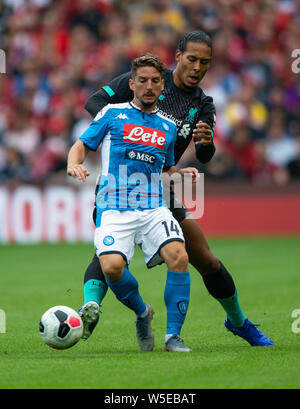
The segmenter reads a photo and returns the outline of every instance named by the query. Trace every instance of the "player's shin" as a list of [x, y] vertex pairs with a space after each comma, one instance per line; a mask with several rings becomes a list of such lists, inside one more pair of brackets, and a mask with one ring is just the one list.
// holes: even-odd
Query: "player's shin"
[[106, 283], [104, 274], [103, 273], [99, 261], [99, 259], [96, 254], [87, 268], [85, 272], [84, 279], [84, 303], [86, 304], [87, 302], [94, 301], [100, 305], [105, 296], [107, 292], [108, 287]]
[[108, 286], [101, 281], [102, 280], [93, 279], [89, 279], [84, 285], [84, 304], [91, 301], [95, 301], [98, 305], [101, 305], [101, 303], [107, 292]]
[[237, 290], [235, 290], [235, 293], [230, 297], [217, 299], [222, 306], [225, 311], [227, 316], [230, 320], [233, 325], [233, 326], [238, 328], [242, 327], [245, 321], [246, 317], [241, 308], [238, 297]]
[[106, 281], [111, 290], [112, 290], [119, 301], [120, 301], [130, 309], [134, 311], [138, 317], [144, 314], [146, 310], [146, 305], [140, 295], [138, 283], [134, 276], [130, 272], [127, 268], [125, 268], [122, 276], [119, 280], [112, 282]]
[[238, 297], [237, 291], [231, 276], [223, 264], [220, 261], [221, 267], [217, 272], [203, 276], [203, 280], [207, 289], [212, 296], [220, 303], [226, 313], [227, 316], [235, 327], [242, 327], [246, 318], [246, 317], [241, 308]]
[[173, 334], [180, 335], [181, 329], [185, 320], [189, 304], [190, 296], [190, 276], [189, 272], [175, 272], [168, 270], [167, 273], [167, 277], [164, 294], [164, 301], [166, 306], [167, 312], [167, 326], [166, 341]]

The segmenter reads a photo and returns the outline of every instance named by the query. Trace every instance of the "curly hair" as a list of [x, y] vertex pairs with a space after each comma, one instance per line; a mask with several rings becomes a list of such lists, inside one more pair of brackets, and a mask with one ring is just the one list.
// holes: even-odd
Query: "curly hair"
[[184, 35], [180, 40], [177, 47], [178, 50], [183, 53], [185, 51], [187, 47], [187, 43], [190, 42], [203, 43], [207, 45], [212, 49], [212, 40], [210, 36], [204, 32], [200, 30], [194, 30], [196, 31], [189, 32]]

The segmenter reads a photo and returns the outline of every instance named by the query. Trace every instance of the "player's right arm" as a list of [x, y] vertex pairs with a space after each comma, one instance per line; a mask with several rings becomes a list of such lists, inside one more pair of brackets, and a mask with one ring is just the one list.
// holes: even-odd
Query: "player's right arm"
[[90, 174], [86, 168], [82, 164], [84, 161], [89, 150], [84, 144], [81, 140], [77, 140], [71, 148], [68, 154], [67, 165], [67, 174], [73, 178], [85, 181], [85, 180]]
[[90, 96], [85, 105], [85, 108], [94, 118], [102, 108], [108, 104], [120, 103], [130, 101], [133, 99], [133, 93], [130, 89], [129, 84], [129, 80], [131, 77], [131, 73], [129, 72], [119, 76], [114, 79], [108, 84], [104, 86], [99, 90]]
[[110, 124], [110, 106], [109, 106], [99, 111], [95, 118], [89, 126], [71, 148], [68, 154], [67, 167], [67, 173], [71, 176], [80, 180], [85, 180], [89, 173], [83, 165], [83, 163], [89, 150], [96, 151], [101, 143], [108, 132]]

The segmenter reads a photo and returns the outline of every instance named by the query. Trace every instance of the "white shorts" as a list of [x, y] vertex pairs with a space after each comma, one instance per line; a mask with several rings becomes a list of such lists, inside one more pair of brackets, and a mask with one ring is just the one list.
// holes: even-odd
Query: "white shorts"
[[120, 253], [129, 265], [134, 253], [136, 243], [141, 247], [146, 265], [150, 268], [162, 263], [163, 260], [160, 255], [160, 249], [166, 244], [171, 241], [179, 241], [184, 242], [184, 237], [179, 224], [168, 209], [164, 207], [154, 209], [122, 211], [116, 210], [107, 210], [102, 213], [100, 226], [95, 230], [94, 241], [97, 256], [113, 253]]

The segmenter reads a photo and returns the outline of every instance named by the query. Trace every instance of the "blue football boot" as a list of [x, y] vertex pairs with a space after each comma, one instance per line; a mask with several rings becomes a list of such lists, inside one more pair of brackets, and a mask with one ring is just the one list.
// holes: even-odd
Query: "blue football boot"
[[274, 343], [261, 331], [256, 327], [260, 324], [253, 324], [246, 318], [242, 327], [234, 327], [229, 319], [227, 318], [224, 323], [225, 327], [235, 335], [237, 335], [244, 339], [252, 346], [274, 346]]

